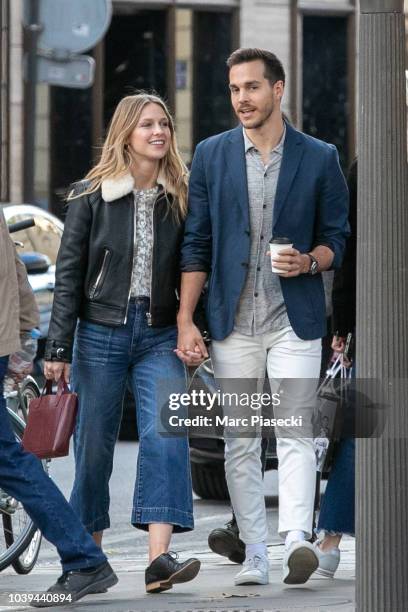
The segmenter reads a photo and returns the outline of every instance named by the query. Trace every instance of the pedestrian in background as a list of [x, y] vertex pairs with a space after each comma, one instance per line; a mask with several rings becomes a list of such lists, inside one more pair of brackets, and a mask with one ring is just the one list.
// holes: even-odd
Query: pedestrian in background
[[[77, 392], [79, 401], [78, 420], [74, 437], [75, 459], [75, 478], [70, 502], [97, 543], [101, 545], [103, 531], [109, 527], [109, 482], [112, 470], [114, 449], [121, 421], [122, 401], [129, 375], [135, 400], [140, 442], [131, 522], [134, 526], [149, 532], [149, 565], [146, 570], [146, 589], [150, 594], [171, 588], [173, 583], [190, 581], [199, 572], [200, 563], [196, 558], [180, 563], [176, 555], [168, 551], [172, 533], [193, 530], [193, 506], [187, 430], [179, 436], [163, 436], [158, 433], [157, 422], [161, 412], [158, 397], [164, 379], [170, 384], [172, 393], [184, 393], [186, 382], [185, 368], [174, 352], [177, 342], [176, 317], [180, 274], [179, 259], [187, 205], [187, 170], [178, 152], [173, 122], [165, 103], [157, 96], [140, 93], [122, 98], [114, 112], [103, 147], [100, 160], [84, 179], [75, 185], [69, 197], [65, 226], [57, 262], [54, 301], [45, 355], [45, 374], [47, 378], [69, 377], [72, 361], [72, 387]], [[189, 364], [199, 363], [202, 356], [191, 354]]]
[[88, 594], [99, 592], [112, 586], [117, 583], [117, 578], [101, 550], [96, 545], [63, 495], [44, 470], [41, 461], [31, 453], [26, 452], [14, 436], [10, 423], [3, 394], [3, 384], [6, 373], [13, 377], [15, 372], [8, 370], [9, 357], [20, 349], [20, 337], [22, 333], [30, 331], [39, 324], [39, 315], [32, 290], [29, 285], [24, 265], [18, 257], [13, 243], [9, 235], [4, 215], [0, 209], [0, 290], [1, 300], [0, 323], [0, 487], [8, 494], [22, 503], [26, 511], [43, 534], [56, 547], [61, 560], [63, 574], [48, 592], [62, 597], [56, 601], [49, 601], [45, 598], [31, 604], [38, 607], [62, 605], [75, 601]]
[[[340, 440], [336, 449], [329, 477], [321, 506], [317, 529], [319, 536], [316, 547], [319, 559], [319, 567], [317, 572], [332, 578], [340, 563], [340, 555], [339, 544], [344, 534], [355, 536], [355, 438], [348, 437]], [[332, 296], [333, 309], [332, 318], [333, 339], [332, 348], [336, 353], [344, 353], [348, 333], [355, 334], [356, 314], [356, 256], [357, 208], [357, 159], [351, 165], [348, 177], [348, 184], [350, 195], [350, 206], [349, 219], [351, 234], [348, 239], [342, 267], [335, 273]]]

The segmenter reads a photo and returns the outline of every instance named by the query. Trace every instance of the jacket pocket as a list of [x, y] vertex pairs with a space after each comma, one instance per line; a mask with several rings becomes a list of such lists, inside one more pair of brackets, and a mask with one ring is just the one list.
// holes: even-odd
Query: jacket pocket
[[100, 293], [106, 276], [110, 261], [111, 257], [111, 251], [107, 248], [105, 248], [104, 251], [101, 265], [95, 278], [92, 282], [89, 288], [89, 298], [92, 300], [96, 298]]

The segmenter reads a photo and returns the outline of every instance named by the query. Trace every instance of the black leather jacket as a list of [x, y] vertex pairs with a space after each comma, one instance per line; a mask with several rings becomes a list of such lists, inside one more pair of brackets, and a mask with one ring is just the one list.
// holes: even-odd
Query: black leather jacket
[[[64, 231], [57, 260], [55, 292], [51, 319], [45, 353], [45, 360], [71, 362], [74, 334], [78, 317], [97, 323], [115, 327], [126, 324], [133, 260], [134, 238], [134, 197], [132, 191], [112, 201], [105, 201], [99, 190], [91, 194], [80, 196], [69, 201]], [[153, 210], [153, 248], [150, 308], [147, 314], [148, 324], [157, 327], [175, 324], [178, 305], [178, 291], [180, 280], [179, 257], [184, 225], [176, 220], [170, 206], [172, 196], [161, 189], [158, 193]], [[86, 183], [79, 183], [74, 188], [80, 192], [85, 190]]]

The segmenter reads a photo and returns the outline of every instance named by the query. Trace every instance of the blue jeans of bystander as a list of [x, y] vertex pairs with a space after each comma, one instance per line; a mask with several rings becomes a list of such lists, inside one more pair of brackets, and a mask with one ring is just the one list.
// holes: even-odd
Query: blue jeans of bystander
[[3, 382], [7, 369], [8, 357], [0, 357], [0, 487], [10, 495], [21, 502], [27, 512], [46, 538], [56, 546], [62, 563], [63, 571], [93, 567], [100, 565], [106, 561], [106, 557], [87, 532], [63, 495], [44, 470], [40, 460], [32, 454], [25, 451], [15, 437], [12, 431], [3, 394]]
[[355, 510], [354, 506], [355, 498], [355, 441], [352, 437], [341, 440], [336, 451], [332, 468], [329, 477], [321, 506], [317, 530], [318, 532], [323, 530], [333, 535], [338, 535], [343, 534], [354, 535], [355, 529]]

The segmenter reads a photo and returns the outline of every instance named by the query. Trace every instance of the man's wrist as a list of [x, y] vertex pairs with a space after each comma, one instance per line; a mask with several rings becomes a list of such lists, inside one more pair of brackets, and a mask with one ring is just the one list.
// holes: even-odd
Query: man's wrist
[[312, 261], [308, 254], [302, 254], [302, 264], [301, 273], [306, 274], [308, 274], [310, 271]]
[[177, 324], [179, 325], [183, 325], [192, 324], [193, 322], [193, 317], [192, 313], [183, 311], [179, 311], [178, 315], [177, 316]]
[[307, 272], [308, 274], [313, 275], [314, 275], [321, 271], [321, 269], [319, 261], [316, 257], [314, 253], [309, 252], [308, 251], [307, 256], [309, 260], [309, 266]]

